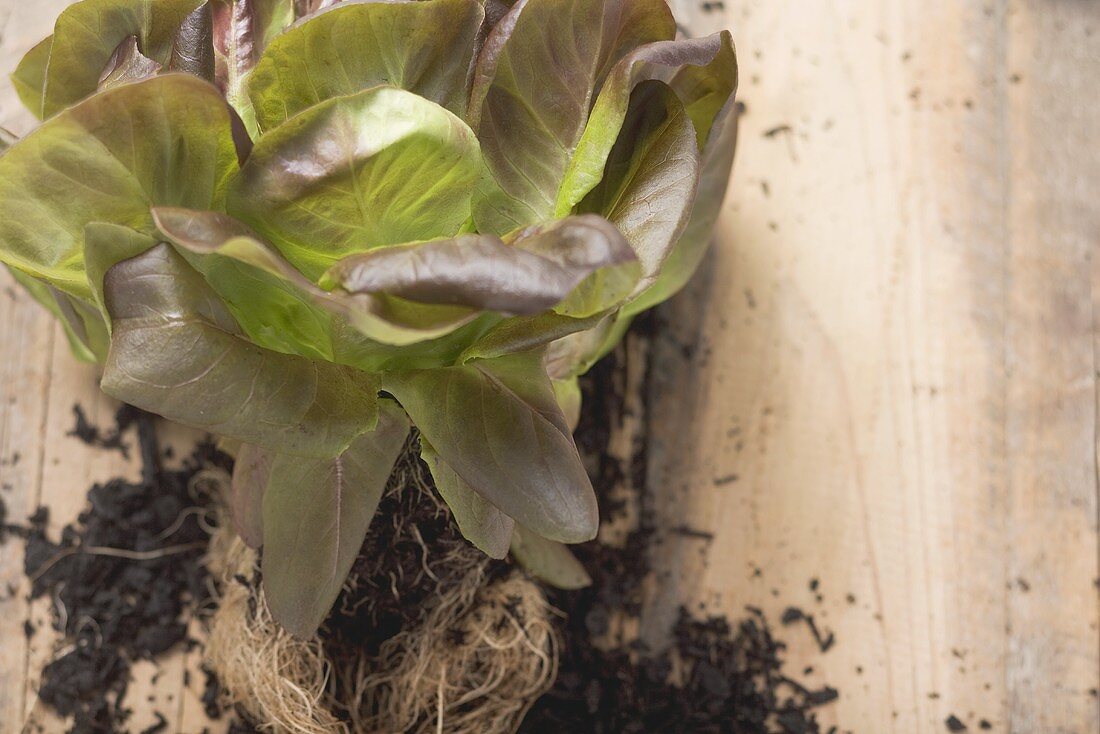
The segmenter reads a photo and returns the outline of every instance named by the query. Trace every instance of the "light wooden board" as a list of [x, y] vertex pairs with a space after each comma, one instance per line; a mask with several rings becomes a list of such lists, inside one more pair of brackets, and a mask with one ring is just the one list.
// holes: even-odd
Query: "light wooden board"
[[[1086, 734], [1100, 729], [1095, 688], [1100, 685], [1097, 516], [1097, 300], [1100, 295], [1100, 3], [1085, 0], [986, 2], [954, 0], [725, 0], [725, 11], [695, 13], [696, 29], [731, 27], [739, 46], [745, 116], [733, 183], [714, 254], [691, 289], [665, 311], [670, 332], [657, 348], [650, 422], [651, 480], [669, 527], [684, 523], [717, 534], [713, 543], [673, 537], [657, 559], [666, 576], [645, 624], [656, 638], [684, 600], [732, 612], [754, 603], [777, 617], [789, 602], [817, 613], [839, 642], [822, 656], [802, 626], [786, 629], [795, 671], [812, 664], [815, 680], [838, 686], [843, 698], [821, 716], [825, 722], [858, 732], [942, 732], [951, 713], [976, 730], [984, 717], [1000, 732]], [[821, 604], [807, 587], [819, 578]]]
[[[650, 424], [650, 480], [665, 522], [715, 532], [712, 543], [671, 535], [656, 560], [664, 576], [643, 627], [656, 640], [681, 602], [736, 614], [749, 603], [777, 616], [788, 602], [802, 605], [837, 635], [837, 647], [821, 656], [801, 626], [783, 630], [796, 670], [813, 665], [811, 679], [836, 685], [842, 696], [821, 718], [861, 734], [940, 732], [952, 712], [975, 729], [983, 717], [1000, 732], [1085, 734], [1100, 731], [1097, 699], [1088, 690], [1100, 685], [1096, 431], [1100, 290], [1100, 102], [1100, 4], [1094, 0], [730, 0], [710, 12], [694, 0], [673, 3], [697, 34], [729, 26], [738, 42], [746, 113], [736, 170], [715, 253], [688, 291], [663, 310], [669, 331], [655, 347]], [[97, 395], [94, 372], [71, 361], [59, 329], [20, 292], [0, 291], [0, 476], [2, 497], [16, 519], [47, 501], [57, 529], [76, 514], [86, 485], [135, 468], [66, 437], [74, 401], [105, 422], [114, 406]], [[15, 732], [31, 710], [38, 669], [56, 649], [44, 631], [24, 641], [25, 587], [8, 599], [3, 581], [21, 582], [21, 551], [10, 543], [0, 553], [0, 733]], [[203, 725], [194, 692], [181, 691], [183, 660], [170, 660], [155, 686], [147, 677], [132, 690], [137, 729], [153, 720], [152, 709], [178, 711], [169, 731], [198, 732]], [[46, 34], [64, 0], [0, 1], [0, 65], [10, 70], [23, 51]], [[6, 84], [0, 97], [0, 123], [22, 132], [30, 126]], [[820, 604], [807, 586], [819, 578]]]

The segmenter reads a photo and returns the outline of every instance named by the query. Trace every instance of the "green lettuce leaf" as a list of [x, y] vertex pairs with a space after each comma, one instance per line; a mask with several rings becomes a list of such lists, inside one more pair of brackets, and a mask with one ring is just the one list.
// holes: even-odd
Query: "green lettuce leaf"
[[514, 520], [484, 499], [463, 480], [438, 454], [427, 441], [421, 439], [421, 457], [429, 468], [438, 491], [451, 510], [457, 524], [464, 537], [491, 558], [502, 559], [507, 555], [511, 540]]
[[53, 40], [53, 36], [49, 36], [38, 43], [25, 54], [11, 75], [11, 81], [20, 100], [24, 106], [34, 114], [36, 118], [42, 119], [43, 98], [46, 80], [46, 74]]
[[262, 572], [265, 597], [274, 618], [295, 637], [302, 639], [312, 636], [333, 605], [360, 550], [392, 470], [409, 434], [409, 423], [403, 412], [390, 401], [384, 401], [375, 430], [359, 437], [336, 458], [307, 460], [281, 454], [273, 458], [262, 500], [263, 512], [262, 527], [263, 539]]
[[479, 187], [474, 216], [479, 232], [498, 235], [553, 218], [559, 190], [573, 154], [584, 131], [595, 95], [613, 66], [638, 45], [674, 38], [676, 25], [665, 0], [520, 0], [489, 34], [477, 63], [468, 118], [480, 138], [488, 173]]
[[45, 308], [59, 320], [62, 326], [73, 355], [80, 361], [88, 363], [96, 363], [99, 359], [87, 341], [87, 337], [81, 324], [77, 329], [62, 308], [62, 301], [66, 296], [43, 282], [35, 279], [15, 268], [7, 267], [14, 280], [26, 290], [36, 302]]
[[476, 37], [485, 13], [477, 0], [423, 0], [419, 2], [377, 2], [341, 4], [302, 21], [277, 38], [263, 54], [249, 80], [248, 87], [260, 129], [269, 130], [316, 103], [381, 85], [406, 89], [461, 116], [465, 114], [469, 90], [468, 84]]
[[177, 422], [287, 454], [326, 458], [340, 454], [354, 438], [373, 425], [377, 415], [377, 385], [373, 376], [344, 367], [266, 351], [241, 338], [234, 318], [198, 274], [167, 244], [161, 244], [140, 256], [119, 263], [106, 272], [104, 296], [113, 327], [101, 388], [113, 397]]
[[636, 269], [621, 266], [635, 265], [635, 255], [621, 234], [606, 221], [593, 215], [566, 219], [526, 232], [510, 245], [495, 237], [471, 234], [443, 240], [377, 249], [341, 260], [327, 272], [321, 284], [334, 283], [352, 294], [388, 294], [421, 303], [454, 305], [520, 315], [532, 315], [554, 307], [569, 316], [585, 317], [627, 297], [637, 280]]
[[261, 137], [231, 188], [227, 210], [267, 238], [310, 280], [315, 280], [339, 258], [378, 247], [454, 235], [470, 216], [470, 195], [481, 165], [477, 139], [463, 122], [443, 108], [412, 93], [390, 87], [378, 87], [352, 95], [323, 101]]
[[397, 398], [428, 442], [452, 470], [480, 496], [511, 517], [547, 537], [566, 542], [581, 542], [593, 538], [598, 528], [598, 513], [594, 492], [542, 364], [541, 355], [536, 352], [480, 361], [443, 369], [386, 373], [382, 387]]
[[179, 27], [188, 16], [202, 4], [203, 0], [82, 0], [64, 9], [56, 22], [49, 57], [42, 107], [42, 117], [49, 117], [96, 92], [102, 72], [121, 43], [131, 36], [135, 36], [141, 53], [162, 66], [168, 66]]
[[89, 222], [111, 222], [151, 236], [155, 231], [149, 209], [154, 205], [173, 205], [204, 209], [222, 207], [229, 176], [238, 168], [227, 106], [213, 87], [189, 75], [171, 74], [109, 89], [55, 116], [10, 148], [0, 159], [0, 260], [75, 296], [90, 300], [92, 295], [84, 270], [84, 229]]
[[592, 581], [584, 567], [566, 546], [561, 543], [545, 538], [527, 528], [518, 525], [514, 528], [511, 545], [511, 552], [515, 561], [534, 577], [552, 586], [566, 590], [574, 590], [590, 586]]

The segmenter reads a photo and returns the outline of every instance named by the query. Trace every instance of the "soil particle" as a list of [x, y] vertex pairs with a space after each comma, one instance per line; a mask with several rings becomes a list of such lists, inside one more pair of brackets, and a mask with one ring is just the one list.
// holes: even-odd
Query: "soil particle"
[[[63, 529], [58, 543], [47, 537], [48, 509], [41, 506], [20, 532], [26, 539], [24, 570], [31, 583], [31, 596], [52, 598], [52, 626], [65, 637], [64, 651], [43, 669], [39, 698], [64, 717], [72, 717], [71, 733], [88, 734], [123, 730], [130, 713], [124, 701], [132, 662], [152, 659], [187, 640], [187, 622], [209, 599], [209, 582], [201, 557], [209, 537], [203, 526], [206, 505], [212, 500], [193, 479], [198, 472], [211, 467], [230, 468], [229, 459], [208, 443], [200, 444], [179, 470], [161, 471], [152, 417], [128, 406], [117, 413], [115, 426], [105, 431], [88, 423], [82, 409], [76, 408], [78, 438], [105, 449], [124, 450], [123, 433], [136, 424], [143, 461], [143, 480], [135, 484], [120, 478], [94, 485], [87, 493], [88, 505], [75, 522]], [[147, 733], [165, 731], [168, 723], [161, 718]]]
[[[683, 608], [670, 634], [671, 644], [664, 650], [649, 650], [641, 641], [610, 637], [614, 620], [637, 619], [642, 614], [644, 581], [650, 574], [648, 550], [660, 535], [644, 497], [640, 525], [617, 548], [595, 542], [572, 547], [594, 580], [592, 586], [577, 592], [550, 592], [551, 602], [563, 612], [561, 661], [555, 687], [533, 706], [519, 731], [523, 734], [670, 734], [674, 732], [729, 734], [821, 734], [813, 710], [838, 698], [834, 688], [810, 689], [789, 677], [784, 668], [783, 648], [761, 610], [749, 608], [738, 622], [717, 616], [699, 616]], [[623, 408], [617, 384], [620, 373], [619, 352], [599, 363], [582, 381], [585, 408], [576, 436], [600, 496], [601, 515], [607, 522], [624, 511], [623, 503], [607, 497], [605, 492], [629, 473], [635, 487], [645, 487], [644, 445], [628, 470], [606, 454], [610, 426], [621, 419]], [[708, 539], [710, 535], [679, 526], [670, 532]], [[632, 333], [652, 327], [652, 318], [642, 318]]]
[[952, 714], [945, 721], [946, 728], [951, 732], [961, 732], [967, 730], [967, 726], [956, 716]]

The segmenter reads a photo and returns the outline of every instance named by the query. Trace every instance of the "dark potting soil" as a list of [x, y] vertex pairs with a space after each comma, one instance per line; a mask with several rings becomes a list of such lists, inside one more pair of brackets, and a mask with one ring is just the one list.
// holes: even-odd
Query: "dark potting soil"
[[[136, 483], [117, 478], [94, 486], [87, 492], [88, 506], [75, 522], [65, 527], [57, 544], [47, 537], [48, 509], [40, 508], [23, 527], [7, 526], [26, 539], [24, 570], [31, 582], [31, 595], [52, 597], [52, 624], [66, 639], [65, 651], [44, 668], [38, 693], [40, 700], [64, 717], [73, 717], [71, 733], [92, 734], [125, 731], [130, 711], [124, 702], [132, 663], [137, 660], [154, 658], [180, 644], [194, 644], [187, 636], [187, 621], [210, 600], [210, 580], [201, 559], [209, 537], [203, 526], [207, 506], [213, 501], [193, 479], [198, 472], [211, 467], [230, 468], [230, 459], [208, 443], [200, 444], [179, 470], [161, 469], [153, 417], [128, 406], [118, 412], [114, 426], [106, 431], [91, 425], [78, 407], [73, 435], [90, 445], [127, 452], [122, 434], [135, 425], [142, 458], [142, 480]], [[165, 731], [159, 722], [147, 732]]]
[[[533, 706], [520, 729], [521, 734], [673, 734], [820, 734], [813, 710], [839, 697], [835, 688], [808, 689], [786, 672], [783, 657], [784, 645], [774, 637], [770, 623], [758, 609], [748, 609], [744, 618], [734, 622], [722, 617], [699, 618], [682, 609], [666, 650], [649, 650], [640, 642], [606, 645], [610, 621], [617, 617], [637, 618], [641, 614], [643, 581], [649, 574], [648, 550], [658, 531], [643, 496], [639, 526], [619, 548], [593, 542], [573, 548], [593, 579], [592, 586], [577, 592], [550, 592], [551, 602], [564, 613], [560, 668], [554, 688]], [[621, 351], [599, 363], [582, 381], [585, 408], [576, 435], [598, 492], [616, 485], [629, 473], [634, 487], [645, 487], [645, 446], [636, 446], [633, 463], [625, 467], [607, 454], [610, 427], [620, 420], [624, 409], [619, 384], [624, 370], [615, 363]], [[613, 517], [624, 508], [601, 495], [601, 514], [605, 519]], [[651, 317], [641, 319], [630, 339], [653, 327]], [[813, 625], [812, 617], [799, 612], [799, 619]]]

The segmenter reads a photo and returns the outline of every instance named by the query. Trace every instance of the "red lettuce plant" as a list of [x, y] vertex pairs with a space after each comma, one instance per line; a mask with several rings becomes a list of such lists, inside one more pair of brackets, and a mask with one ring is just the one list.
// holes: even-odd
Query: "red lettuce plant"
[[296, 635], [310, 635], [329, 610], [362, 543], [391, 469], [415, 425], [424, 459], [466, 538], [490, 556], [512, 554], [540, 577], [563, 586], [583, 585], [587, 577], [562, 544], [592, 539], [599, 525], [594, 493], [570, 434], [581, 400], [576, 378], [616, 343], [634, 315], [677, 292], [699, 263], [722, 201], [733, 153], [736, 61], [728, 33], [680, 41], [666, 0], [447, 0], [303, 4], [273, 0], [82, 0], [62, 13], [52, 35], [30, 51], [12, 76], [22, 100], [44, 122], [0, 156], [0, 262], [63, 322], [77, 356], [103, 364], [102, 389], [116, 398], [240, 444], [231, 507], [242, 538], [263, 550], [264, 588], [275, 616]]

